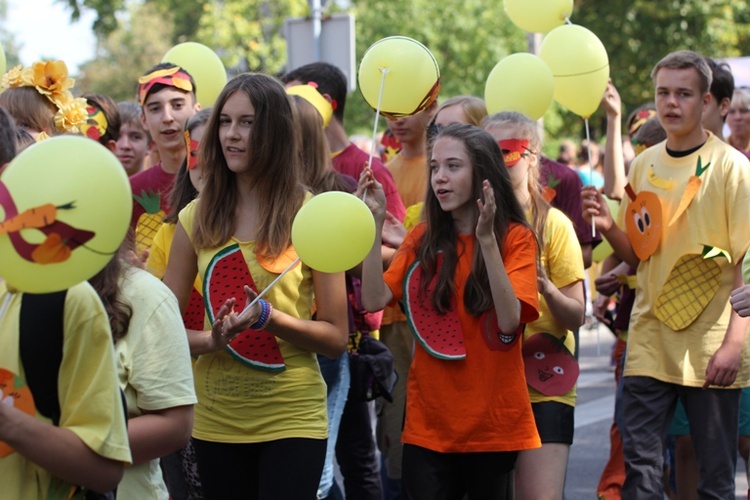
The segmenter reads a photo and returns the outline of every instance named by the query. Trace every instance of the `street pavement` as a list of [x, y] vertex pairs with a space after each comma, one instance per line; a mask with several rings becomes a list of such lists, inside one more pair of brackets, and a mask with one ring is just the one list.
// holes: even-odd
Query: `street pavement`
[[[575, 431], [574, 442], [570, 451], [565, 490], [565, 500], [596, 500], [596, 489], [601, 472], [609, 457], [609, 432], [614, 412], [614, 395], [615, 391], [614, 372], [610, 362], [610, 354], [615, 339], [607, 328], [596, 323], [593, 327], [585, 326], [580, 329], [580, 350], [579, 363], [581, 368], [578, 386], [578, 396], [575, 414]], [[748, 484], [742, 459], [738, 457], [738, 466], [736, 476], [736, 499], [748, 499]]]

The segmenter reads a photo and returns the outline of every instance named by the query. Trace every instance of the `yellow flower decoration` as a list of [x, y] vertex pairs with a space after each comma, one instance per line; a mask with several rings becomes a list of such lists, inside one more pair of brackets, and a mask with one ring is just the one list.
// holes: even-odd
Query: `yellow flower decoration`
[[22, 77], [22, 66], [19, 65], [11, 69], [3, 75], [2, 80], [0, 84], [0, 88], [4, 89], [21, 86], [23, 84]]
[[80, 133], [79, 127], [87, 122], [86, 100], [81, 98], [74, 98], [70, 90], [74, 84], [74, 79], [69, 77], [67, 67], [64, 62], [59, 61], [40, 61], [27, 68], [19, 66], [13, 68], [4, 75], [0, 84], [2, 90], [18, 87], [27, 86], [33, 87], [57, 107], [58, 111], [54, 118], [55, 125], [58, 131], [65, 133]]
[[42, 95], [49, 96], [51, 101], [58, 99], [66, 92], [73, 87], [74, 80], [68, 76], [68, 71], [67, 67], [63, 61], [48, 61], [44, 62], [37, 62], [23, 72], [23, 79], [25, 84], [29, 86], [34, 86]]
[[56, 128], [67, 133], [76, 133], [80, 132], [79, 127], [87, 122], [88, 117], [87, 108], [87, 101], [83, 98], [75, 98], [63, 104], [58, 105], [58, 112], [54, 118]]

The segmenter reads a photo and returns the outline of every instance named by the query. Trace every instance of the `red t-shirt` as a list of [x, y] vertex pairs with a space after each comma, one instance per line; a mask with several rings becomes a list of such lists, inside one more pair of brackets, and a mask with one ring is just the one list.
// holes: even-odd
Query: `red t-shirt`
[[[480, 334], [480, 319], [467, 313], [462, 300], [456, 300], [467, 356], [462, 360], [441, 360], [430, 355], [419, 343], [415, 343], [415, 351], [407, 382], [406, 419], [401, 441], [439, 452], [488, 452], [524, 450], [541, 446], [526, 385], [520, 341], [508, 351], [491, 351]], [[537, 246], [531, 230], [524, 226], [515, 224], [507, 230], [501, 253], [504, 265], [517, 298], [521, 301], [521, 323], [527, 323], [538, 318], [537, 278], [536, 273]], [[384, 277], [394, 296], [394, 302], [403, 298], [403, 279], [414, 260], [427, 224], [421, 223], [410, 232], [394, 257]], [[457, 298], [462, 299], [467, 279], [471, 271], [475, 241], [474, 235], [459, 235], [463, 247], [459, 255], [455, 276]]]
[[[387, 204], [386, 209], [399, 220], [403, 222], [405, 214], [405, 208], [397, 190], [396, 186], [390, 173], [385, 167], [377, 156], [373, 156], [372, 167], [374, 177], [382, 184]], [[370, 156], [351, 142], [347, 147], [338, 154], [332, 157], [332, 163], [334, 168], [337, 172], [351, 176], [358, 181], [366, 163]]]
[[166, 214], [169, 210], [169, 197], [176, 175], [163, 170], [160, 162], [155, 165], [130, 177], [130, 181], [133, 198], [133, 211], [131, 221], [131, 227], [135, 229], [140, 216], [145, 213], [150, 201]]

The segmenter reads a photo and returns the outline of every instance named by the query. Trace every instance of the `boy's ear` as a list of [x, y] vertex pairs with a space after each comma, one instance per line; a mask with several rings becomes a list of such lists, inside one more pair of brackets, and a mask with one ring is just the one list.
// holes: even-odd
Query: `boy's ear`
[[104, 146], [113, 153], [115, 153], [116, 149], [116, 141], [110, 139]]
[[193, 108], [196, 113], [202, 109], [200, 104], [197, 100], [196, 96], [194, 94], [193, 97], [194, 103]]
[[731, 106], [731, 99], [729, 98], [724, 98], [719, 103], [718, 107], [719, 107], [720, 116], [723, 118], [727, 116]]

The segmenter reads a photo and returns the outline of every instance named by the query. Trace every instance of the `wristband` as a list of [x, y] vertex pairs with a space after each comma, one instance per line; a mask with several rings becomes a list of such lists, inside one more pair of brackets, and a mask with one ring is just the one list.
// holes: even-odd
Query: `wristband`
[[263, 330], [269, 325], [273, 309], [270, 303], [265, 300], [261, 299], [259, 303], [261, 307], [261, 313], [255, 323], [248, 327], [253, 330], [259, 331]]

